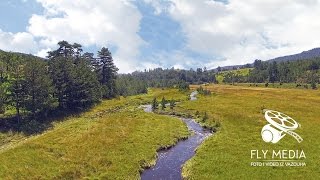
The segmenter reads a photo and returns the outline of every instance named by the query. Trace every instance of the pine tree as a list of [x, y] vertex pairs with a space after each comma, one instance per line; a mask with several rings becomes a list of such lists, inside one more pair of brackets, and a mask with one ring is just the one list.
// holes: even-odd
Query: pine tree
[[103, 47], [99, 52], [98, 50], [98, 55], [100, 59], [101, 65], [99, 69], [100, 71], [100, 83], [102, 84], [103, 90], [103, 97], [106, 98], [112, 98], [116, 96], [117, 95], [116, 84], [116, 79], [118, 68], [114, 65], [113, 60], [111, 53], [108, 48]]
[[55, 89], [54, 98], [55, 96], [58, 100], [59, 106], [60, 109], [64, 109], [67, 108], [67, 104], [70, 99], [72, 88], [73, 83], [73, 79], [75, 75], [73, 59], [60, 56], [50, 60], [49, 63], [49, 70]]
[[161, 108], [163, 111], [166, 107], [166, 101], [164, 97], [163, 96], [161, 103]]
[[68, 108], [72, 109], [73, 108], [85, 108], [90, 106], [94, 103], [99, 101], [101, 96], [100, 89], [100, 87], [96, 74], [90, 70], [90, 64], [83, 59], [80, 59], [76, 67], [74, 68], [73, 73], [74, 77], [72, 79], [70, 90], [70, 97], [68, 97], [67, 104]]
[[18, 57], [15, 56], [13, 60], [13, 61], [15, 64], [13, 67], [14, 70], [13, 71], [11, 74], [12, 78], [10, 83], [12, 84], [10, 91], [11, 91], [11, 100], [15, 107], [17, 116], [18, 124], [20, 124], [21, 114], [20, 110], [24, 107], [25, 97], [25, 81], [23, 75], [24, 70], [24, 66], [18, 62]]
[[87, 52], [83, 54], [82, 57], [84, 59], [89, 63], [90, 63], [90, 68], [91, 66], [92, 71], [97, 72], [99, 69], [99, 65], [100, 67], [99, 59], [98, 61], [95, 57], [94, 59], [94, 54], [92, 53]]
[[[74, 49], [73, 45], [70, 44], [66, 41], [60, 41], [59, 43], [58, 41], [59, 48], [56, 50], [48, 52], [48, 58], [51, 59], [58, 57], [66, 57], [64, 58], [70, 57], [74, 55]], [[77, 48], [77, 43], [76, 46]]]
[[158, 103], [156, 98], [154, 98], [152, 102], [152, 111], [156, 111], [154, 110], [158, 109]]
[[5, 112], [6, 106], [9, 98], [10, 92], [9, 93], [10, 83], [8, 82], [0, 82], [0, 114], [4, 114]]
[[0, 114], [4, 114], [5, 112], [7, 101], [8, 101], [10, 92], [9, 91], [10, 85], [11, 85], [8, 80], [8, 76], [5, 59], [7, 58], [3, 55], [1, 56], [0, 57]]
[[24, 69], [25, 83], [25, 91], [26, 95], [25, 106], [27, 110], [31, 111], [32, 114], [34, 119], [36, 118], [36, 114], [41, 112], [45, 114], [46, 115], [48, 110], [52, 108], [53, 100], [52, 94], [53, 92], [52, 80], [50, 78], [47, 71], [47, 66], [45, 62], [34, 58], [28, 60], [26, 64]]

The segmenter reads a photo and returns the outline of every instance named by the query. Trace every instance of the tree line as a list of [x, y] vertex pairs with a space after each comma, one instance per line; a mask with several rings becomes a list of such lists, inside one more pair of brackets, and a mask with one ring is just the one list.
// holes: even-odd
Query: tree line
[[253, 64], [253, 69], [251, 69], [247, 75], [243, 75], [232, 72], [225, 73], [223, 82], [227, 83], [266, 83], [266, 85], [270, 83], [296, 83], [298, 87], [304, 84], [311, 84], [312, 88], [316, 88], [316, 85], [320, 82], [319, 77], [320, 79], [320, 74], [319, 70], [320, 66], [320, 58], [315, 58], [313, 59], [309, 59], [293, 61], [287, 61], [279, 62], [273, 61], [269, 62], [267, 61], [255, 60]]
[[145, 82], [148, 87], [155, 87], [159, 88], [166, 87], [189, 88], [184, 86], [186, 86], [186, 84], [196, 84], [211, 83], [215, 83], [216, 81], [215, 74], [212, 70], [208, 70], [205, 66], [204, 68], [197, 68], [196, 70], [192, 69], [188, 70], [184, 70], [171, 68], [164, 69], [160, 68], [152, 69], [141, 71], [136, 71], [130, 74], [130, 76], [134, 78]]
[[[127, 96], [136, 94], [147, 93], [147, 87], [154, 87], [163, 88], [166, 87], [173, 87], [182, 90], [189, 90], [189, 84], [217, 83], [215, 71], [202, 68], [183, 70], [171, 68], [165, 69], [160, 68], [138, 71], [128, 74], [118, 74], [118, 69], [115, 64], [111, 53], [108, 48], [102, 47], [96, 54], [89, 52], [83, 53], [82, 46], [77, 43], [71, 44], [66, 41], [60, 41], [56, 50], [48, 52], [48, 57], [44, 59], [30, 55], [15, 53], [9, 53], [0, 51], [0, 115], [6, 113], [16, 116], [19, 124], [22, 115], [37, 120], [45, 119], [50, 113], [76, 111], [88, 108], [103, 99], [111, 99], [120, 96]], [[236, 74], [231, 71], [224, 74], [224, 83], [242, 82], [259, 83], [290, 83], [294, 82], [298, 84], [307, 83], [316, 86], [319, 81], [320, 58], [283, 62], [266, 62], [256, 59], [248, 75]]]
[[81, 110], [89, 107], [98, 102], [103, 98], [108, 99], [114, 98], [120, 95], [128, 95], [140, 93], [145, 93], [147, 87], [143, 84], [144, 89], [136, 90], [139, 85], [132, 86], [128, 85], [124, 88], [121, 84], [130, 84], [131, 80], [120, 77], [118, 81], [118, 69], [114, 64], [112, 55], [108, 48], [103, 47], [98, 52], [95, 58], [93, 53], [86, 52], [84, 53], [81, 45], [77, 43], [71, 44], [66, 41], [60, 41], [56, 50], [48, 52], [48, 58], [44, 59], [30, 55], [15, 53], [0, 52], [0, 114], [4, 114], [7, 110], [9, 114], [16, 116], [19, 125], [21, 117], [31, 117], [35, 120], [45, 119], [49, 113], [75, 111]]

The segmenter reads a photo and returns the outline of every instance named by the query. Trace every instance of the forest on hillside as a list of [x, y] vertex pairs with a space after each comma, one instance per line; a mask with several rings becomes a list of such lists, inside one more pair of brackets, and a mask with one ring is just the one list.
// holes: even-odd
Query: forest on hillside
[[[8, 121], [1, 121], [2, 128], [9, 128], [22, 129], [30, 123], [38, 122], [43, 123], [48, 117], [63, 116], [71, 112], [77, 112], [90, 107], [102, 99], [109, 99], [117, 97], [119, 93], [116, 82], [118, 69], [114, 64], [112, 56], [108, 48], [102, 47], [95, 58], [93, 53], [83, 53], [81, 45], [76, 43], [70, 44], [66, 41], [60, 41], [58, 49], [48, 53], [48, 58], [44, 59], [33, 56], [17, 53], [0, 52], [0, 116]], [[136, 86], [135, 89], [141, 88], [143, 90], [137, 90], [137, 93], [146, 92], [146, 86]]]
[[259, 60], [255, 60], [253, 64], [253, 69], [250, 70], [248, 74], [237, 74], [233, 71], [230, 71], [224, 74], [224, 83], [266, 83], [266, 87], [270, 83], [276, 83], [276, 82], [281, 84], [286, 83], [296, 83], [297, 86], [301, 86], [303, 85], [310, 84], [313, 89], [315, 89], [320, 81], [320, 74], [319, 70], [320, 66], [320, 58], [315, 58], [311, 59], [307, 59], [294, 61], [287, 61], [278, 63], [275, 61], [266, 62]]
[[[166, 88], [164, 87], [176, 88], [183, 90], [189, 89], [189, 84], [219, 83], [216, 78], [217, 74], [223, 75], [223, 83], [266, 83], [266, 87], [270, 83], [296, 83], [298, 87], [309, 83], [314, 90], [319, 82], [319, 78], [320, 58], [281, 62], [266, 62], [259, 60], [255, 60], [252, 67], [247, 74], [231, 71], [224, 71], [218, 68], [218, 72], [205, 68], [200, 68], [187, 70], [170, 68], [165, 69], [159, 68], [133, 72], [128, 74], [119, 74], [111, 53], [108, 48], [103, 47], [96, 54], [89, 52], [83, 52], [81, 45], [77, 43], [71, 44], [66, 41], [60, 41], [57, 49], [48, 53], [48, 57], [45, 59], [30, 55], [0, 51], [0, 118], [5, 120], [0, 122], [3, 128], [9, 128], [22, 129], [35, 122], [42, 124], [48, 119], [56, 118], [58, 116], [65, 116], [69, 113], [80, 112], [98, 103], [103, 99], [109, 99], [116, 98], [120, 96], [128, 96], [138, 94], [147, 93], [148, 87]], [[31, 127], [30, 131], [34, 131]]]
[[82, 46], [77, 43], [71, 44], [66, 41], [60, 41], [56, 50], [49, 52], [46, 59], [20, 53], [15, 53], [0, 51], [0, 122], [1, 128], [27, 131], [31, 133], [38, 130], [47, 120], [51, 120], [61, 116], [66, 116], [71, 113], [75, 113], [80, 112], [98, 103], [103, 99], [110, 99], [125, 96], [147, 93], [147, 87], [174, 87], [182, 89], [188, 89], [188, 83], [214, 82], [214, 75], [205, 70], [190, 71], [169, 69], [165, 70], [159, 69], [151, 70], [143, 72], [135, 72], [131, 74], [118, 74], [118, 69], [115, 65], [112, 55], [108, 48], [103, 47], [97, 52], [97, 56], [90, 52], [83, 53]]

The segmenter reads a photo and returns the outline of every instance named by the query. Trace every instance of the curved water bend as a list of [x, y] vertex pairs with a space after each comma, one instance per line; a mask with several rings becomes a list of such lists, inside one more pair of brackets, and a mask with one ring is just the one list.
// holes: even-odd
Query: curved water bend
[[[176, 145], [171, 148], [166, 150], [162, 150], [158, 152], [158, 158], [155, 166], [154, 166], [149, 169], [144, 170], [141, 176], [141, 180], [164, 179], [170, 179], [175, 180], [182, 179], [181, 174], [181, 168], [183, 164], [193, 156], [195, 155], [195, 151], [198, 146], [208, 137], [213, 134], [211, 132], [203, 128], [197, 123], [196, 123], [194, 119], [186, 118], [179, 118], [186, 124], [189, 130], [193, 132], [192, 135], [188, 139], [179, 141]], [[143, 105], [142, 108], [147, 112], [152, 112], [151, 105]], [[196, 93], [190, 95], [191, 99], [195, 97]]]
[[190, 95], [190, 100], [192, 101], [197, 99], [196, 95], [198, 94], [198, 91], [193, 91]]

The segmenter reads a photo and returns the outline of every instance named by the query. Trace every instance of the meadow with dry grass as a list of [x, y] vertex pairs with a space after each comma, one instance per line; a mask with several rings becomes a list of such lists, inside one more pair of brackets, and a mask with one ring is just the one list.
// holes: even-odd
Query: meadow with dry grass
[[[200, 113], [207, 112], [210, 118], [203, 124], [213, 124], [218, 121], [221, 125], [216, 134], [202, 144], [195, 155], [183, 168], [183, 176], [187, 179], [317, 179], [320, 175], [319, 162], [320, 144], [319, 138], [320, 134], [319, 128], [320, 124], [320, 90], [283, 89], [251, 87], [245, 87], [222, 85], [211, 85], [203, 88], [211, 90], [212, 95], [200, 97], [197, 101], [192, 101], [181, 104], [181, 110], [188, 111], [189, 113], [199, 111]], [[270, 109], [279, 111], [287, 114], [299, 122], [302, 126], [295, 131], [303, 137], [304, 141], [300, 143], [290, 136], [285, 136], [278, 144], [269, 144], [263, 141], [260, 134], [262, 127], [267, 124], [262, 113], [262, 109]], [[305, 161], [308, 166], [302, 167], [252, 167], [250, 164], [252, 160], [249, 153], [253, 149], [261, 150], [264, 149], [274, 150], [291, 149], [304, 150], [306, 157]], [[199, 86], [192, 86], [193, 90]]]

